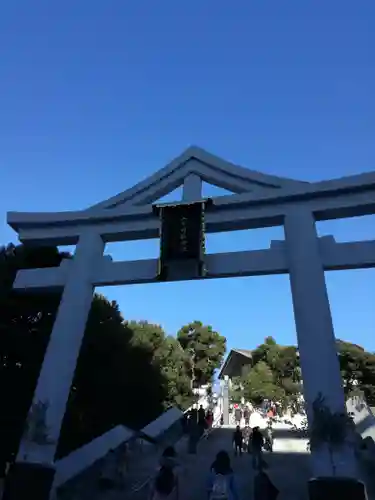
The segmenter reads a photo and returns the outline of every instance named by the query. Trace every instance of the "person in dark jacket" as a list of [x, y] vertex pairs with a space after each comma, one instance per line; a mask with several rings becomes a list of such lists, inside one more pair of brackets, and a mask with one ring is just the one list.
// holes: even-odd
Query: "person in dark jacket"
[[200, 405], [200, 407], [198, 411], [198, 422], [202, 425], [204, 424], [206, 417], [206, 413], [202, 405]]
[[235, 431], [233, 435], [233, 441], [235, 453], [236, 457], [239, 453], [240, 456], [242, 456], [243, 442], [243, 435], [239, 425], [237, 426]]
[[236, 408], [235, 411], [235, 422], [237, 426], [241, 425], [242, 415], [242, 410], [240, 408]]
[[193, 407], [190, 411], [189, 419], [189, 423], [193, 425], [194, 424], [198, 422], [198, 411], [196, 407]]
[[262, 449], [264, 445], [264, 439], [259, 427], [254, 427], [251, 437], [251, 444], [253, 463], [253, 468], [260, 470], [262, 463]]
[[201, 437], [202, 436], [206, 428], [207, 423], [206, 422], [206, 413], [202, 405], [201, 405], [198, 411], [198, 424], [200, 432]]

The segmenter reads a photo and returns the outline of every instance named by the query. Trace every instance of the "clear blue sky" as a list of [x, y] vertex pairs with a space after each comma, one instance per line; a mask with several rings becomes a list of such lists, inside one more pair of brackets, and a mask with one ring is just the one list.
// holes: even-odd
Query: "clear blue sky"
[[[313, 181], [375, 170], [375, 30], [375, 4], [373, 0], [276, 1], [244, 0], [229, 2], [208, 0], [172, 1], [83, 0], [79, 1], [16, 0], [3, 3], [0, 9], [0, 126], [1, 212], [0, 242], [16, 241], [16, 236], [5, 222], [6, 211], [52, 211], [80, 209], [110, 197], [154, 172], [193, 143], [229, 160], [258, 171]], [[281, 343], [296, 342], [288, 276], [123, 287], [101, 290], [119, 302], [125, 318], [145, 319], [162, 324], [172, 334], [185, 322], [199, 318], [227, 336], [230, 347], [252, 348], [270, 334]], [[328, 273], [327, 280], [337, 336], [361, 344], [375, 352], [375, 271]], [[284, 237], [281, 228], [237, 234], [208, 236], [209, 252], [268, 247], [271, 239]], [[339, 241], [375, 239], [375, 218], [319, 223], [320, 234], [334, 234]], [[118, 260], [158, 256], [156, 241], [111, 245], [107, 250]]]

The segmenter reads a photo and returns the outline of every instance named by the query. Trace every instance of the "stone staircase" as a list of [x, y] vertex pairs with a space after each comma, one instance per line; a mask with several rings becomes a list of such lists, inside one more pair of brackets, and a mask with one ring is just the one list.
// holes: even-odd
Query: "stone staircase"
[[[135, 432], [119, 426], [63, 459], [56, 464], [56, 475], [54, 489], [50, 499], [57, 500], [95, 499], [100, 491], [99, 485], [103, 470], [107, 467], [109, 462], [113, 463], [115, 468], [122, 469], [124, 476], [123, 486], [127, 489], [142, 479], [144, 469], [149, 470], [151, 464], [156, 463], [162, 449], [168, 444], [173, 444], [180, 439], [183, 433], [182, 421], [183, 413], [175, 408], [167, 412], [150, 424], [140, 432]], [[127, 468], [123, 467], [126, 460]], [[162, 425], [167, 421], [168, 425]]]
[[[119, 494], [127, 496], [146, 486], [152, 474], [156, 470], [163, 448], [169, 444], [175, 445], [176, 441], [171, 437], [167, 440], [163, 440], [156, 444], [144, 443], [139, 442], [129, 455], [129, 464], [124, 475], [118, 478], [118, 483], [104, 492], [100, 486], [100, 480], [101, 474], [109, 458], [108, 455], [99, 461], [92, 467], [79, 476], [72, 479], [56, 490], [56, 500], [97, 500], [110, 498]], [[120, 447], [115, 453], [114, 459], [120, 461], [122, 457], [123, 447]], [[181, 442], [185, 441], [179, 436]]]
[[171, 408], [139, 432], [131, 430], [123, 426], [118, 426], [56, 463], [56, 473], [51, 500], [80, 500], [100, 498], [102, 493], [99, 486], [103, 471], [111, 464], [111, 469], [120, 471], [119, 480], [124, 494], [140, 487], [149, 475], [150, 471], [154, 472], [163, 449], [168, 445], [186, 446], [183, 437], [183, 429], [182, 420], [185, 414], [177, 408]]

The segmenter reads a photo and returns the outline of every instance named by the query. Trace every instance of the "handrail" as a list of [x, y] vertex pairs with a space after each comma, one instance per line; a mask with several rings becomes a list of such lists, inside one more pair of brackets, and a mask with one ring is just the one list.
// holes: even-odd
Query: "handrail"
[[134, 431], [122, 425], [117, 426], [61, 459], [55, 462], [56, 472], [53, 487], [54, 490], [61, 486], [68, 481], [77, 476], [106, 456], [110, 450], [118, 448], [120, 445], [133, 439], [141, 439], [153, 442], [156, 442], [157, 437], [161, 435], [176, 423], [182, 417], [183, 413], [178, 408], [171, 408], [145, 427], [140, 431]]
[[125, 442], [130, 440], [137, 433], [123, 426], [120, 425], [113, 428], [109, 431], [96, 438], [89, 443], [74, 451], [65, 457], [56, 462], [56, 471], [53, 485], [53, 489], [57, 488], [72, 478], [78, 475], [99, 460], [107, 455], [110, 450], [116, 448]]
[[[82, 474], [105, 458], [111, 450], [116, 449], [128, 442], [140, 442], [144, 443], [146, 441], [157, 444], [159, 438], [176, 424], [191, 408], [183, 412], [175, 407], [171, 407], [156, 419], [139, 431], [135, 431], [124, 426], [119, 425], [61, 459], [56, 461], [56, 472], [53, 487], [54, 494], [57, 489]], [[204, 398], [199, 398], [197, 405], [204, 403]]]

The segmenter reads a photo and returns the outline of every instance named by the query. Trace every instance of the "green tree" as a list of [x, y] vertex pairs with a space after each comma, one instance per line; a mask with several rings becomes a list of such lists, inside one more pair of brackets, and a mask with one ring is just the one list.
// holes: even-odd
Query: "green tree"
[[195, 321], [182, 327], [177, 334], [177, 338], [184, 351], [190, 356], [192, 367], [192, 374], [194, 381], [197, 385], [203, 385], [211, 383], [216, 370], [221, 366], [226, 349], [226, 339], [208, 325], [204, 325], [199, 321]]
[[[301, 383], [301, 370], [299, 360], [298, 349], [294, 346], [279, 346], [273, 337], [267, 337], [263, 344], [259, 345], [252, 353], [253, 365], [252, 372], [259, 362], [265, 363], [269, 368], [272, 374], [274, 384], [281, 389], [280, 394], [284, 403], [287, 404], [295, 403], [302, 390]], [[344, 389], [346, 396], [362, 390], [369, 404], [375, 404], [375, 354], [367, 352], [360, 346], [347, 342], [341, 340], [337, 340], [337, 350], [341, 373], [344, 385]]]
[[193, 397], [191, 389], [190, 366], [191, 362], [190, 357], [181, 347], [180, 343], [173, 336], [166, 336], [161, 326], [144, 321], [138, 322], [132, 321], [127, 323], [133, 334], [132, 345], [141, 347], [149, 352], [152, 364], [159, 369], [164, 378], [165, 390], [166, 391], [163, 403], [165, 407], [176, 405], [184, 409], [192, 405]]
[[255, 349], [252, 354], [254, 365], [259, 361], [263, 361], [270, 367], [278, 381], [281, 385], [281, 380], [286, 378], [291, 379], [295, 382], [300, 382], [300, 376], [298, 352], [296, 346], [282, 346], [276, 343], [275, 339], [272, 337], [267, 337], [264, 342]]
[[174, 337], [168, 336], [165, 341], [165, 345], [162, 358], [160, 355], [158, 364], [164, 377], [167, 382], [167, 394], [164, 401], [165, 407], [173, 406], [177, 406], [183, 409], [187, 409], [193, 402], [193, 397], [190, 374], [190, 359], [182, 349], [181, 346]]
[[[116, 302], [109, 302], [104, 296], [95, 295], [92, 305], [70, 395], [68, 407], [64, 420], [58, 452], [58, 456], [62, 456], [120, 423], [139, 430], [163, 411], [168, 389], [166, 379], [159, 366], [153, 362], [153, 351], [149, 345], [144, 346], [135, 333], [136, 322], [124, 322]], [[137, 330], [142, 331], [143, 325]]]
[[299, 364], [298, 350], [295, 346], [280, 346], [273, 337], [267, 337], [263, 344], [259, 345], [253, 352], [253, 362], [256, 367], [259, 362], [266, 364], [269, 368], [272, 374], [273, 384], [279, 388], [278, 394], [280, 402], [286, 405], [296, 400], [297, 396], [301, 393], [301, 374]]
[[362, 390], [369, 404], [375, 404], [375, 355], [366, 351], [358, 345], [347, 342], [341, 340], [337, 340], [337, 349], [341, 373], [343, 380], [345, 392], [348, 397], [354, 391]]
[[141, 346], [145, 349], [151, 353], [154, 353], [156, 357], [159, 355], [159, 350], [162, 349], [165, 341], [165, 333], [161, 326], [155, 324], [149, 323], [146, 319], [141, 321], [131, 321], [127, 322], [127, 325], [133, 333], [132, 344], [135, 345]]
[[264, 343], [256, 347], [252, 352], [252, 359], [255, 366], [260, 360], [268, 364], [272, 363], [273, 358], [276, 356], [280, 349], [280, 346], [278, 345], [273, 337], [270, 336], [265, 338]]
[[274, 376], [270, 367], [263, 361], [259, 361], [248, 374], [243, 381], [245, 399], [255, 404], [259, 404], [266, 399], [280, 400], [284, 397], [285, 393], [284, 389], [276, 384], [274, 380]]
[[365, 356], [365, 360], [362, 372], [362, 376], [360, 380], [360, 388], [364, 393], [367, 401], [370, 406], [375, 406], [375, 355], [367, 352]]

